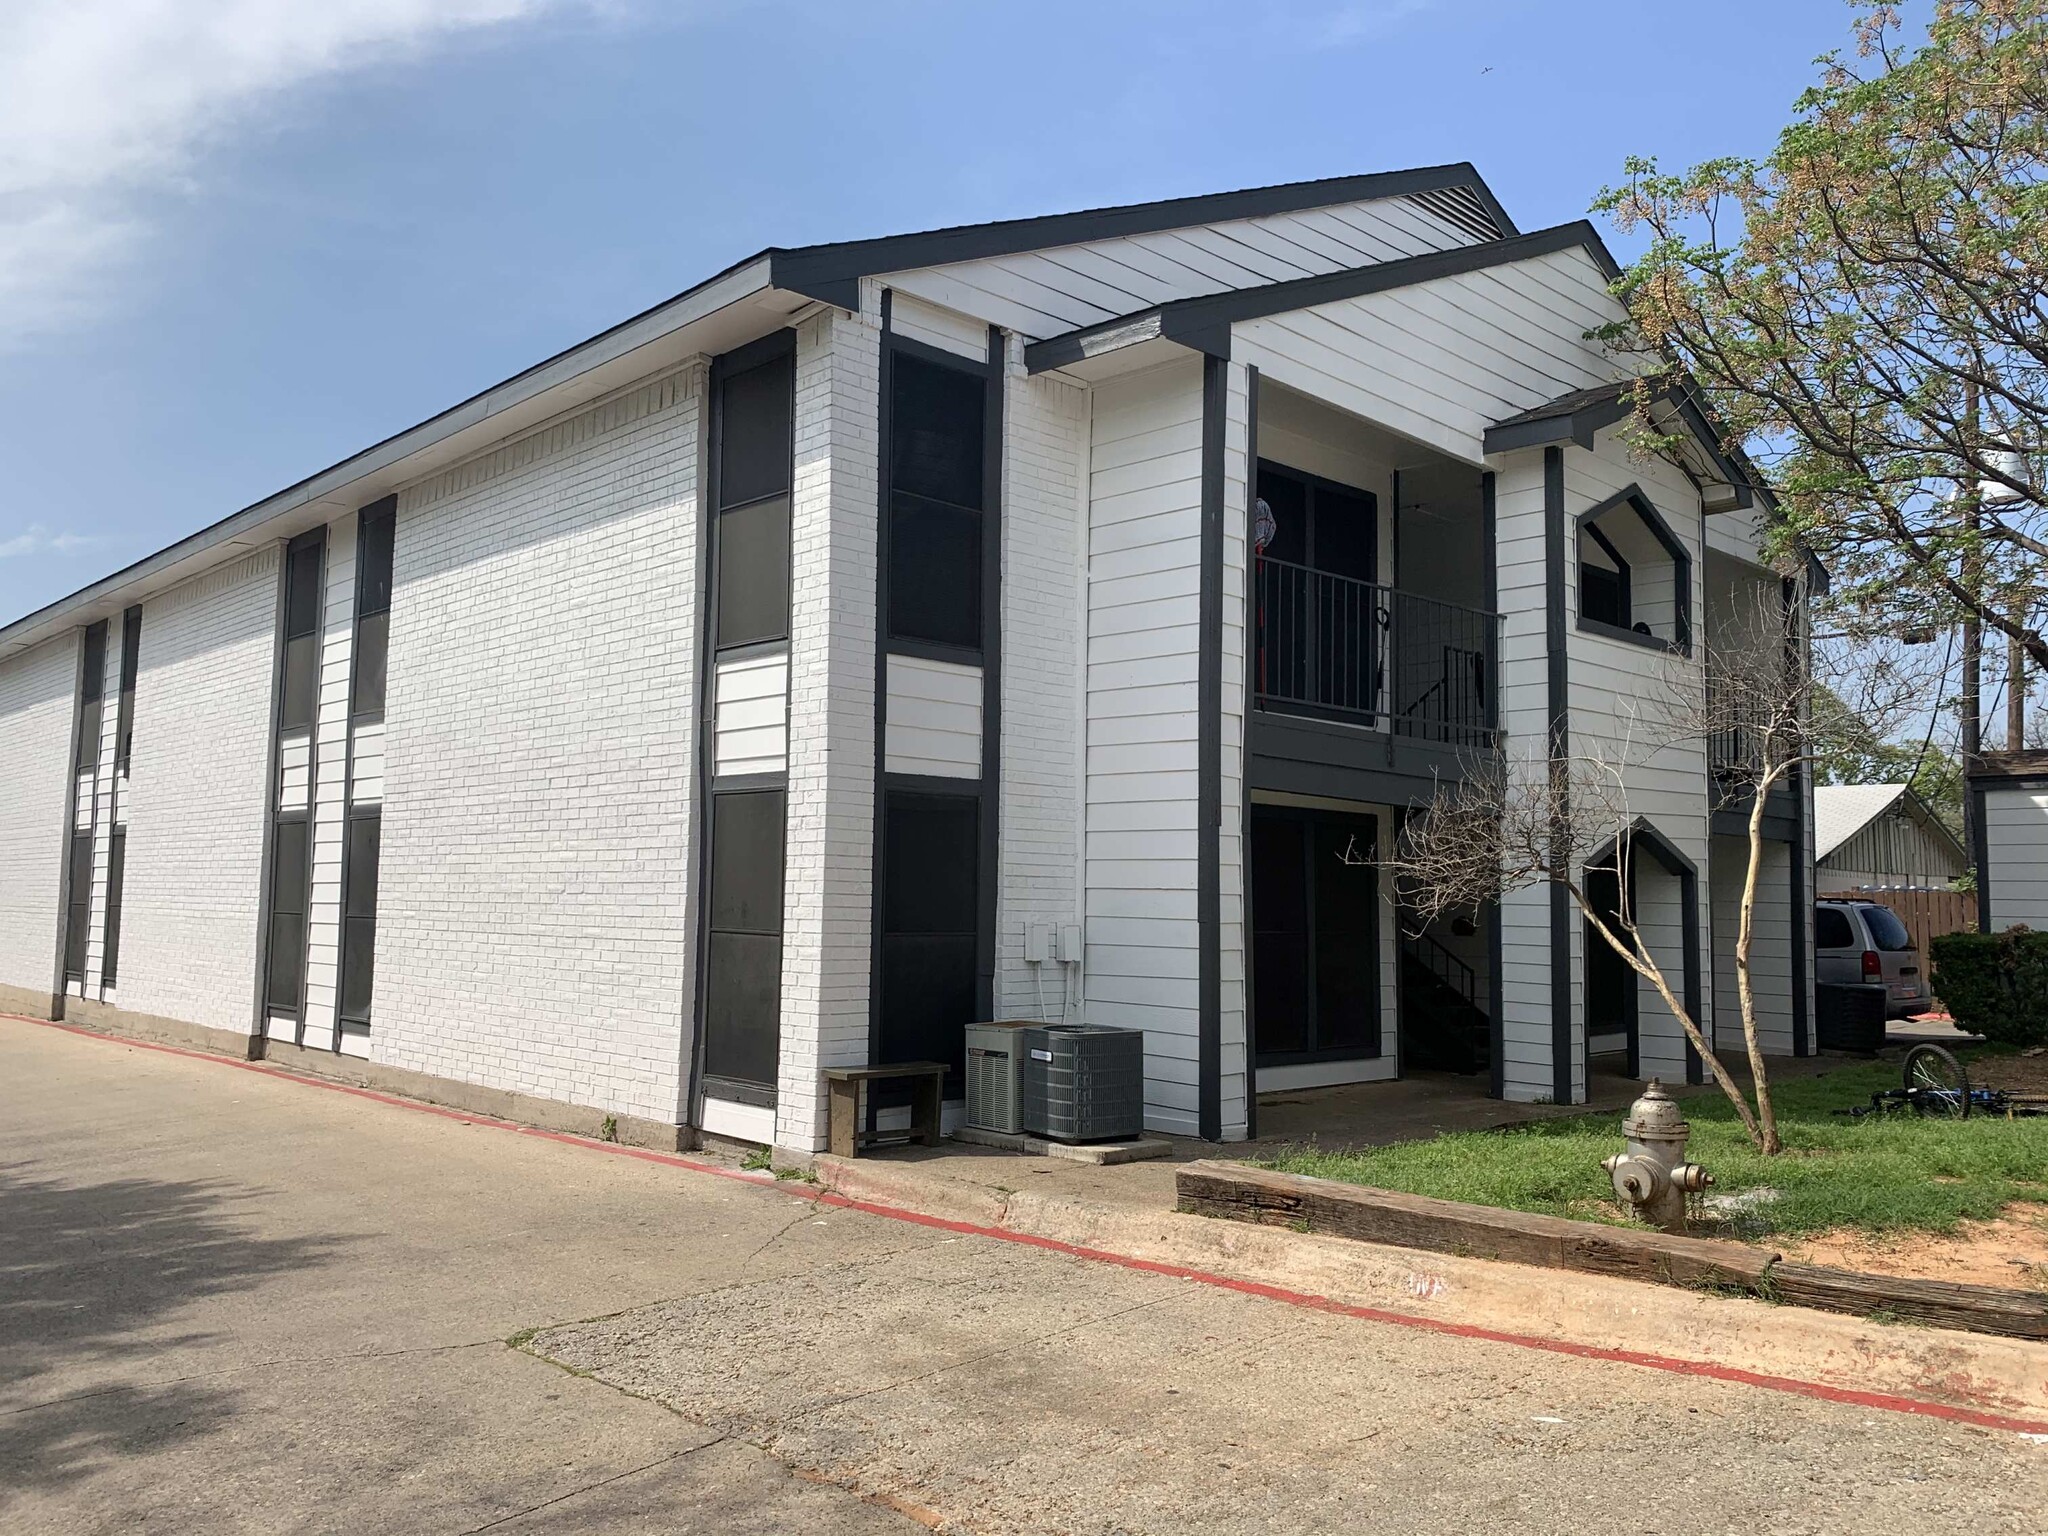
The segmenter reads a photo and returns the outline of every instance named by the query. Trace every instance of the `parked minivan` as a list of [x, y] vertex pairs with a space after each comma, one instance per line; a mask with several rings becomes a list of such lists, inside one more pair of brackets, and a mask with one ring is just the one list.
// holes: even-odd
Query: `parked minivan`
[[1823, 983], [1884, 984], [1887, 994], [1887, 1018], [1907, 1018], [1930, 1010], [1931, 994], [1927, 976], [1906, 926], [1889, 908], [1872, 902], [1832, 900], [1817, 903], [1814, 910], [1815, 981]]

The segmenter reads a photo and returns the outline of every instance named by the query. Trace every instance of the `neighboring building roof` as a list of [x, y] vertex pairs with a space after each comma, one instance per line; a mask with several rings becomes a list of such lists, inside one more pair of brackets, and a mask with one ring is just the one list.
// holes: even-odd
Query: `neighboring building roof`
[[1960, 868], [1970, 862], [1961, 843], [1905, 783], [1890, 784], [1817, 786], [1814, 791], [1814, 832], [1816, 861], [1822, 861], [1876, 820], [1898, 807], [1951, 850]]

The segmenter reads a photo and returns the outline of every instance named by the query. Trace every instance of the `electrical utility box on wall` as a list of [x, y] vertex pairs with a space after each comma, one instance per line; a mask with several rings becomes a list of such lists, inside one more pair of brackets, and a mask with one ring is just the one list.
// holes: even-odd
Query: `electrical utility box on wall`
[[1014, 1134], [1021, 1130], [1019, 1106], [1019, 1069], [1024, 1033], [1035, 1025], [1027, 1022], [969, 1023], [965, 1028], [966, 1123], [973, 1127]]
[[1095, 1025], [1041, 1025], [1021, 1030], [1018, 1091], [1023, 1131], [1053, 1140], [1087, 1142], [1138, 1136], [1143, 1130], [1144, 1072], [1144, 1037], [1142, 1031]]

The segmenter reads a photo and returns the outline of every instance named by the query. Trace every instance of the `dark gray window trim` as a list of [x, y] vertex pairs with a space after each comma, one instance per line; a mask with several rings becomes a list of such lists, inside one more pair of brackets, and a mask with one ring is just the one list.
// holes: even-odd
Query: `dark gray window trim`
[[[1595, 523], [1581, 522], [1581, 530], [1593, 540], [1615, 565], [1622, 589], [1621, 609], [1625, 617], [1632, 615], [1631, 565]], [[1582, 575], [1580, 586], [1579, 614], [1584, 619], [1584, 584]], [[1625, 629], [1629, 627], [1626, 621], [1621, 627]], [[1580, 563], [1584, 565], [1583, 556]]]
[[[306, 810], [282, 812], [277, 805], [284, 759], [284, 674], [285, 628], [291, 585], [291, 557], [296, 550], [317, 546], [320, 551], [320, 577], [314, 589], [319, 598], [312, 631], [316, 639], [325, 632], [327, 611], [327, 527], [324, 523], [282, 543], [277, 552], [277, 646], [271, 692], [269, 770], [264, 779], [263, 889], [257, 908], [264, 927], [257, 946], [260, 959], [256, 975], [256, 1034], [267, 1036], [269, 1019], [290, 1019], [298, 1026], [291, 1035], [294, 1045], [305, 1045], [306, 1017], [306, 967], [304, 950], [311, 934], [300, 938], [299, 1001], [295, 1008], [272, 1008], [270, 1002], [271, 887], [276, 828], [287, 822], [310, 821], [319, 794], [320, 730], [319, 698], [314, 698], [312, 723], [307, 729]], [[300, 908], [310, 919], [313, 906], [312, 832], [308, 828], [306, 857], [306, 892]]]
[[1690, 655], [1690, 647], [1652, 634], [1646, 634], [1579, 615], [1573, 625], [1578, 631], [1603, 639], [1629, 644], [1641, 648], [1668, 654], [1682, 656]]
[[[708, 999], [713, 818], [708, 812], [713, 794], [787, 788], [787, 772], [718, 776], [715, 770], [715, 664], [726, 656], [790, 650], [790, 637], [717, 650], [717, 534], [720, 496], [722, 389], [724, 379], [789, 355], [792, 360], [792, 394], [797, 337], [794, 329], [785, 327], [713, 359], [705, 375], [699, 429], [699, 546], [696, 774], [691, 818], [692, 847], [690, 887], [695, 905], [690, 1029], [683, 1031], [685, 1059], [681, 1079], [690, 1084], [678, 1121], [701, 1127], [703, 1102], [709, 1097], [775, 1109], [776, 1085], [748, 1085], [704, 1071]], [[795, 411], [791, 408], [791, 515], [793, 524]], [[794, 601], [794, 537], [791, 542], [791, 594]]]
[[[869, 1062], [879, 1061], [882, 1045], [882, 950], [885, 922], [887, 798], [892, 791], [941, 795], [977, 801], [976, 1011], [981, 1017], [992, 1018], [999, 946], [997, 930], [1001, 851], [1001, 789], [1002, 477], [1006, 454], [1006, 338], [1000, 327], [988, 327], [986, 362], [900, 336], [893, 327], [893, 289], [882, 291], [877, 411], [877, 488], [876, 641], [873, 833], [870, 874]], [[980, 649], [890, 636], [889, 629], [889, 523], [894, 359], [901, 354], [982, 379], [985, 389], [982, 517], [982, 627]], [[982, 675], [982, 725], [980, 775], [975, 779], [887, 772], [886, 767], [888, 668], [891, 655], [980, 667]]]
[[278, 555], [273, 617], [273, 659], [269, 713], [269, 742], [266, 753], [265, 802], [263, 807], [257, 907], [256, 962], [253, 986], [251, 1031], [252, 1053], [267, 1035], [267, 996], [275, 848], [279, 722], [283, 699], [285, 609], [289, 575], [288, 542], [280, 540], [274, 545]]
[[780, 637], [716, 647], [711, 657], [713, 664], [748, 660], [757, 657], [788, 654], [792, 644], [788, 637]]
[[[347, 835], [348, 822], [359, 814], [376, 814], [381, 819], [382, 801], [359, 810], [354, 801], [354, 750], [358, 729], [383, 724], [384, 710], [357, 713], [354, 708], [367, 570], [363, 555], [362, 525], [367, 518], [389, 515], [393, 523], [394, 567], [395, 557], [397, 497], [394, 493], [357, 509], [354, 592], [346, 695], [347, 707], [343, 739], [343, 816], [337, 925], [336, 1026], [330, 1048], [338, 1054], [344, 1025], [355, 1025], [351, 1032], [367, 1034], [371, 1017], [351, 1021], [342, 1011], [342, 978], [345, 974], [348, 946], [348, 904], [351, 875], [350, 841]], [[386, 684], [388, 690], [389, 641], [387, 607]], [[395, 581], [390, 605], [396, 607]]]
[[1463, 163], [1301, 182], [1059, 214], [947, 228], [921, 233], [769, 251], [772, 286], [856, 311], [860, 277], [1210, 223], [1268, 216], [1345, 203], [1456, 189], [1470, 190], [1505, 236], [1517, 234], [1515, 226], [1472, 164]]
[[[1625, 505], [1635, 512], [1672, 560], [1674, 569], [1674, 610], [1678, 636], [1669, 641], [1581, 618], [1579, 627], [1612, 638], [1625, 638], [1637, 643], [1687, 656], [1692, 655], [1692, 556], [1664, 516], [1638, 484], [1633, 483], [1579, 514], [1576, 521], [1579, 532], [1593, 534], [1617, 561], [1621, 559], [1593, 525], [1602, 516]], [[1563, 452], [1560, 447], [1545, 448], [1546, 455]]]
[[1070, 366], [1119, 344], [1158, 337], [1218, 357], [1229, 357], [1232, 324], [1341, 300], [1351, 299], [1574, 249], [1584, 249], [1609, 280], [1619, 276], [1619, 269], [1590, 222], [1583, 220], [1523, 235], [1238, 290], [1177, 300], [1041, 340], [1026, 347], [1027, 369], [1033, 373]]
[[115, 771], [117, 777], [129, 771], [132, 761], [133, 714], [136, 692], [139, 688], [139, 658], [142, 622], [142, 605], [126, 607], [122, 615], [122, 642], [120, 678], [116, 704], [117, 714], [117, 737]]
[[[1530, 447], [1569, 443], [1593, 451], [1598, 432], [1633, 414], [1633, 381], [1624, 381], [1602, 389], [1575, 391], [1552, 402], [1493, 425], [1483, 435], [1483, 451], [1489, 455]], [[1777, 505], [1762, 477], [1744, 455], [1723, 447], [1727, 435], [1701, 400], [1690, 378], [1653, 387], [1652, 401], [1671, 403], [1724, 484], [1731, 486], [1731, 498], [1708, 509], [1714, 512], [1746, 510], [1760, 501], [1773, 511]]]
[[1241, 911], [1246, 1122], [1247, 1140], [1258, 1137], [1258, 1107], [1254, 953], [1251, 867], [1252, 851], [1252, 797], [1251, 748], [1252, 702], [1255, 697], [1256, 655], [1252, 619], [1254, 556], [1251, 517], [1256, 499], [1256, 477], [1259, 454], [1259, 368], [1246, 367], [1246, 526], [1244, 532], [1245, 564], [1241, 576], [1246, 611], [1239, 617], [1246, 639], [1242, 649], [1240, 748], [1239, 860], [1241, 872]]
[[[1566, 556], [1567, 522], [1563, 452], [1558, 446], [1544, 448], [1543, 485], [1545, 520], [1546, 614], [1547, 771], [1554, 777], [1568, 774], [1570, 752]], [[1553, 1103], [1572, 1103], [1573, 1039], [1572, 899], [1564, 885], [1554, 878], [1549, 882]], [[1567, 850], [1561, 834], [1553, 839], [1552, 859], [1560, 859]], [[1568, 794], [1568, 784], [1556, 786], [1560, 799]]]
[[[1504, 1099], [1504, 979], [1502, 973], [1503, 932], [1502, 905], [1497, 898], [1493, 904], [1487, 936], [1490, 971], [1489, 975], [1490, 1045], [1489, 1097]], [[1487, 611], [1497, 614], [1499, 578], [1497, 525], [1498, 517], [1496, 472], [1487, 469], [1481, 475], [1481, 495], [1484, 532], [1485, 592]]]
[[[359, 1018], [352, 1017], [344, 1010], [343, 993], [349, 947], [348, 891], [351, 875], [349, 825], [358, 820], [378, 820], [380, 824], [380, 867], [381, 863], [381, 824], [383, 803], [379, 801], [359, 806], [348, 803], [343, 818], [341, 848], [342, 874], [337, 918], [336, 1017], [335, 1037], [330, 1048], [339, 1053], [342, 1032], [365, 1035], [371, 1032], [374, 1013], [374, 936], [372, 946], [373, 986], [370, 1009]], [[373, 912], [370, 918], [374, 935], [380, 914]]]
[[83, 726], [83, 708], [87, 645], [85, 636], [92, 625], [77, 626], [74, 658], [73, 709], [68, 751], [65, 761], [67, 782], [62, 833], [59, 892], [54, 935], [54, 953], [50, 1018], [62, 1021], [68, 987], [65, 962], [69, 924], [71, 852], [77, 829], [77, 763]]
[[1202, 1140], [1214, 1142], [1222, 1138], [1221, 918], [1220, 847], [1222, 760], [1222, 627], [1225, 473], [1229, 364], [1213, 354], [1204, 358], [1202, 389], [1201, 491], [1199, 533], [1197, 800], [1198, 1045], [1198, 1132]]

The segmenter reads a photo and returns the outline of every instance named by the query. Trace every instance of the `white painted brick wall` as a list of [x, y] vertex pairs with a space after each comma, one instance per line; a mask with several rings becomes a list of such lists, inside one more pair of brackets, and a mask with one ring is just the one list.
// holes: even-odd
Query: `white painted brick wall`
[[693, 760], [698, 423], [704, 376], [699, 367], [650, 383], [526, 436], [401, 494], [395, 546], [372, 1058], [395, 1066], [670, 1123], [678, 1118], [686, 999], [691, 995], [688, 838]]
[[825, 1123], [820, 1067], [868, 1061], [875, 752], [879, 297], [873, 282], [863, 281], [861, 314], [825, 311], [799, 326], [795, 385], [791, 684], [784, 928], [776, 1142], [788, 1148], [823, 1147]]
[[1003, 607], [1000, 850], [995, 1008], [998, 1017], [1060, 1017], [1063, 997], [1078, 1005], [1077, 966], [1032, 965], [1023, 958], [1026, 923], [1078, 924], [1084, 811], [1079, 741], [1083, 703], [1082, 485], [1088, 413], [1088, 393], [1073, 383], [1023, 374], [1020, 342], [1012, 343], [1007, 367], [1003, 480]]
[[0, 663], [0, 817], [0, 984], [21, 988], [47, 999], [54, 986], [62, 916], [60, 909], [62, 868], [68, 842], [65, 825], [80, 632], [71, 632]]
[[259, 955], [258, 925], [277, 620], [279, 551], [275, 547], [195, 579], [144, 605], [136, 698], [118, 992], [123, 1009], [231, 1030], [250, 1029]]

